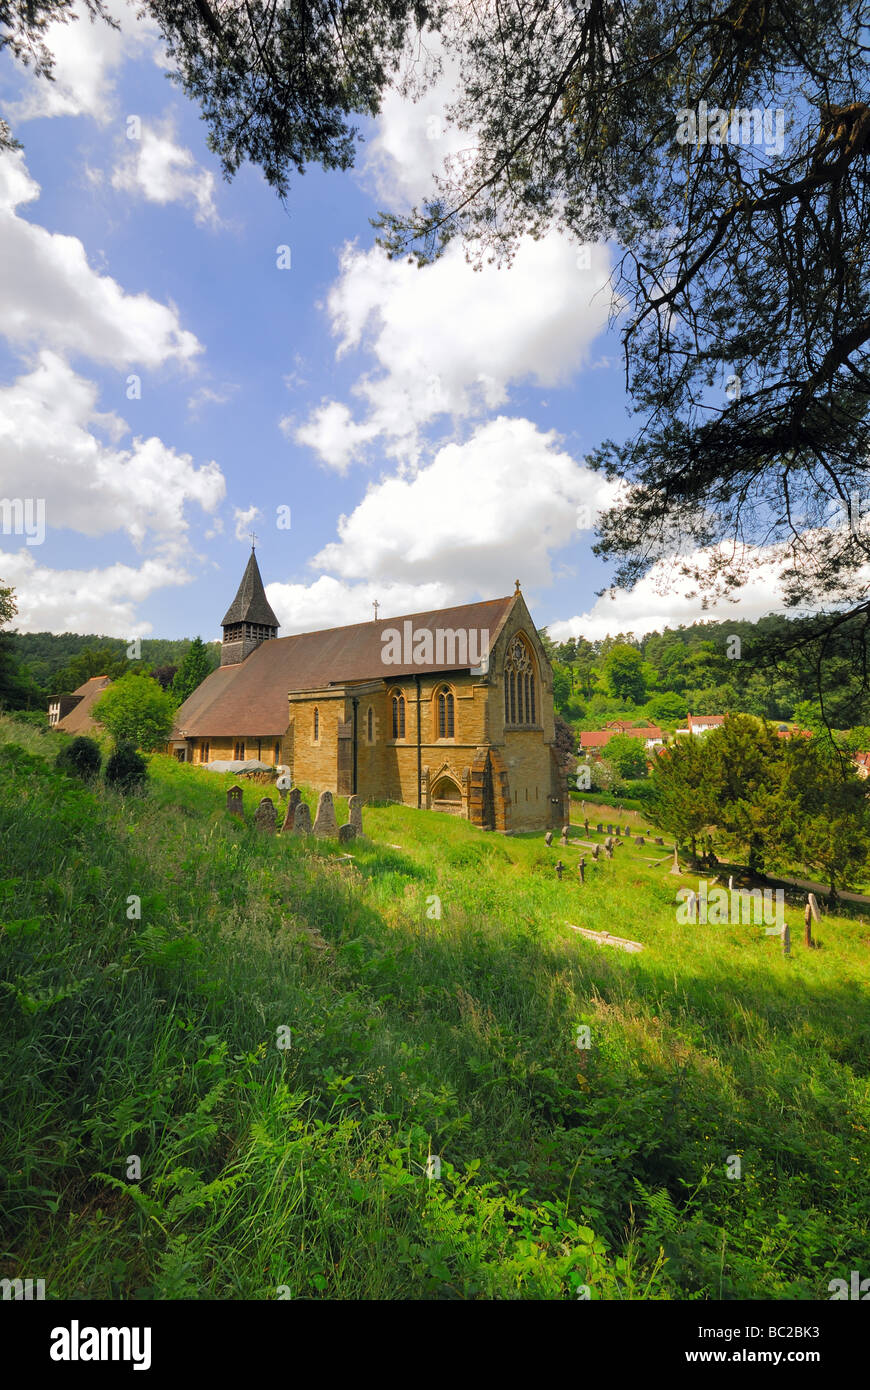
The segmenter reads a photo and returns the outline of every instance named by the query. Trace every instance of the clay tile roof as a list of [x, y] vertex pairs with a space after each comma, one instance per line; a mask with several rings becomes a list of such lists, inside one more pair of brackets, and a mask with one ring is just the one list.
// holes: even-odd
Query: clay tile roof
[[688, 718], [688, 724], [690, 731], [694, 724], [712, 726], [721, 725], [724, 721], [725, 715], [703, 716], [693, 716], [689, 713]]
[[289, 724], [288, 694], [323, 689], [331, 684], [378, 679], [388, 681], [409, 675], [469, 669], [454, 660], [384, 664], [386, 646], [383, 635], [394, 629], [404, 638], [406, 623], [409, 631], [486, 631], [491, 648], [516, 596], [503, 598], [263, 641], [242, 663], [224, 666], [211, 673], [177, 711], [173, 737], [265, 737], [283, 735]]
[[266, 625], [278, 629], [278, 620], [267, 599], [253, 548], [244, 573], [235, 597], [222, 621], [222, 626], [243, 622]]
[[604, 731], [589, 731], [581, 732], [580, 737], [581, 746], [591, 748], [604, 746], [611, 738], [615, 736], [616, 731], [612, 730]]

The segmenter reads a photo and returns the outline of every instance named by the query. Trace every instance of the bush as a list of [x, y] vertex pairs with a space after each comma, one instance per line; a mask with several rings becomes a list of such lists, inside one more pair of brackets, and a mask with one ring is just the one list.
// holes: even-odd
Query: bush
[[145, 785], [147, 778], [147, 762], [130, 741], [121, 741], [108, 759], [105, 770], [106, 783], [124, 791], [136, 790]]
[[16, 722], [21, 723], [47, 731], [50, 727], [47, 714], [39, 710], [25, 710], [11, 710], [7, 712], [8, 717]]
[[79, 736], [60, 751], [56, 760], [56, 767], [69, 775], [78, 777], [84, 780], [89, 780], [99, 775], [102, 759], [99, 745], [94, 739], [86, 736]]

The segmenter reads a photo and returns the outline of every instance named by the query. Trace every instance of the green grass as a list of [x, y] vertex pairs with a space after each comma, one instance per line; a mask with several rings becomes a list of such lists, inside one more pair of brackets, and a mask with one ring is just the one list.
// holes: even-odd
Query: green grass
[[[153, 757], [147, 793], [131, 797], [74, 782], [52, 768], [60, 739], [0, 718], [0, 1010], [2, 1275], [45, 1279], [47, 1297], [230, 1298], [573, 1298], [584, 1284], [596, 1299], [826, 1298], [828, 1280], [870, 1270], [868, 924], [843, 913], [816, 928], [823, 949], [805, 950], [799, 909], [790, 910], [792, 959], [758, 926], [678, 926], [672, 877], [647, 862], [659, 849], [626, 845], [575, 882], [577, 850], [546, 849], [542, 837], [489, 836], [456, 819], [394, 806], [365, 809], [366, 836], [345, 859], [338, 842], [257, 836], [249, 822], [265, 787], [245, 786], [245, 827], [224, 812], [226, 777]], [[585, 941], [566, 922], [640, 939], [646, 950], [633, 956]], [[441, 1178], [426, 1178], [428, 1156], [441, 1157]], [[591, 1028], [591, 1049], [577, 1050], [577, 1028]], [[728, 1179], [729, 1155], [741, 1157], [742, 1177]], [[560, 853], [570, 869], [560, 884], [552, 868]], [[141, 1179], [127, 1177], [131, 1154], [141, 1161]], [[141, 918], [128, 917], [130, 895], [141, 899]]]

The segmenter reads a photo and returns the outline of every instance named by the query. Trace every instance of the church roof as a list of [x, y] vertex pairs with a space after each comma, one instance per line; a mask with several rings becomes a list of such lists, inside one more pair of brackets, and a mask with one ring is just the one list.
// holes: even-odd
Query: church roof
[[289, 723], [288, 694], [321, 689], [331, 684], [378, 679], [391, 680], [405, 676], [458, 669], [455, 663], [384, 664], [384, 634], [393, 629], [403, 633], [403, 623], [411, 623], [415, 632], [472, 629], [488, 632], [490, 651], [515, 598], [515, 594], [504, 598], [263, 641], [243, 662], [221, 667], [210, 674], [177, 711], [173, 737], [263, 737], [284, 735]]
[[253, 548], [236, 595], [222, 621], [222, 626], [244, 622], [279, 627], [278, 620], [267, 599]]

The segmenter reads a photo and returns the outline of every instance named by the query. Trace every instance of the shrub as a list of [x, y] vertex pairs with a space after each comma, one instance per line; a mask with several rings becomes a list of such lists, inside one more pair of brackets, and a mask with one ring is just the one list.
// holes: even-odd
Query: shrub
[[86, 780], [96, 777], [99, 773], [102, 760], [100, 748], [95, 740], [86, 736], [79, 736], [60, 751], [56, 760], [56, 767], [67, 774]]
[[30, 726], [44, 730], [48, 730], [50, 726], [47, 714], [39, 710], [25, 710], [12, 710], [8, 711], [8, 717], [16, 722], [26, 724]]
[[107, 783], [125, 791], [135, 790], [144, 786], [147, 778], [147, 762], [130, 741], [121, 741], [108, 759], [105, 770], [105, 779]]

